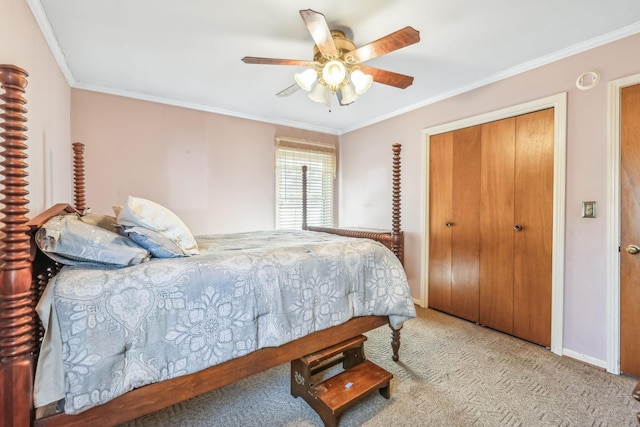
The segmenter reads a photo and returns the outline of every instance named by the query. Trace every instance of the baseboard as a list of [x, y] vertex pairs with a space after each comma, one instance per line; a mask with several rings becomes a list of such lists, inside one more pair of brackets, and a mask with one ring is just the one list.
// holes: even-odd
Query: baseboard
[[565, 356], [596, 367], [606, 370], [607, 365], [606, 361], [591, 357], [566, 348], [563, 351], [563, 356]]
[[[607, 362], [575, 351], [569, 349], [563, 348], [561, 356], [562, 356], [571, 358], [583, 363], [602, 369], [606, 371], [607, 369]], [[422, 307], [421, 303], [419, 299], [413, 298], [414, 304], [419, 307]]]

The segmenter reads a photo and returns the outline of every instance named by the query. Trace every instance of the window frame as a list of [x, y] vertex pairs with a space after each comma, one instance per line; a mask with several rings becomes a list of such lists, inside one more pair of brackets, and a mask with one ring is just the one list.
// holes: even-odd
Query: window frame
[[[333, 227], [335, 223], [336, 167], [337, 160], [335, 144], [309, 141], [295, 138], [283, 137], [276, 137], [275, 142], [275, 229], [302, 229], [302, 166], [307, 165], [307, 223], [311, 226]], [[283, 182], [284, 175], [288, 175], [287, 182]]]

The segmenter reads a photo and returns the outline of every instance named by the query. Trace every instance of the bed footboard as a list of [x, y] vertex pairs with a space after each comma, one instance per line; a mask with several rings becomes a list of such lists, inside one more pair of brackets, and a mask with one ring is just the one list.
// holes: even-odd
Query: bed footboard
[[365, 238], [371, 239], [381, 243], [394, 252], [401, 262], [403, 264], [403, 250], [404, 236], [403, 232], [394, 233], [389, 231], [381, 231], [361, 229], [337, 228], [331, 228], [310, 226], [306, 228], [310, 231], [324, 232], [348, 237]]
[[302, 189], [303, 199], [302, 203], [303, 229], [313, 231], [323, 232], [350, 237], [367, 238], [378, 241], [393, 251], [403, 265], [404, 263], [404, 235], [401, 229], [401, 165], [400, 161], [401, 145], [397, 143], [392, 145], [393, 155], [393, 169], [392, 174], [393, 178], [392, 209], [392, 226], [390, 231], [382, 230], [373, 230], [346, 228], [334, 228], [313, 226], [309, 226], [307, 220], [307, 200], [306, 196], [307, 180], [307, 166], [302, 166]]

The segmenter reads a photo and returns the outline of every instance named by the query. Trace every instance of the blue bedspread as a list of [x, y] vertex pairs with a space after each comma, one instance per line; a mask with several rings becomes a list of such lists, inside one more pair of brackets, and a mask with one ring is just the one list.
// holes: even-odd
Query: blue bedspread
[[369, 315], [389, 315], [393, 327], [416, 315], [403, 267], [391, 251], [375, 241], [306, 231], [266, 231], [221, 235], [199, 236], [197, 240], [202, 254], [178, 259], [155, 259], [139, 265], [123, 268], [92, 268], [67, 266], [51, 281], [39, 305], [39, 311], [47, 329], [45, 349], [38, 365], [35, 400], [37, 406], [65, 398], [65, 412], [72, 414], [106, 402], [136, 387], [195, 372], [268, 346], [278, 346], [313, 332], [343, 323], [354, 317]]

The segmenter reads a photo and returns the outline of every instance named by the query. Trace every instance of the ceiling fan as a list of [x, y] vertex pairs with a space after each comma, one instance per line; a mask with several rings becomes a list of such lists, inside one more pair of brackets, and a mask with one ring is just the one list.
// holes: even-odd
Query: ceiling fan
[[336, 94], [341, 105], [349, 105], [370, 88], [373, 81], [402, 89], [412, 85], [413, 77], [361, 64], [366, 61], [383, 55], [418, 42], [420, 39], [418, 31], [409, 26], [403, 28], [365, 45], [357, 48], [353, 42], [345, 37], [344, 31], [330, 29], [323, 14], [307, 8], [299, 12], [315, 44], [312, 60], [278, 59], [245, 56], [242, 61], [248, 64], [285, 65], [309, 67], [303, 72], [294, 74], [296, 83], [276, 94], [280, 96], [287, 96], [301, 88], [309, 93], [309, 97], [313, 100], [331, 106], [331, 95]]

